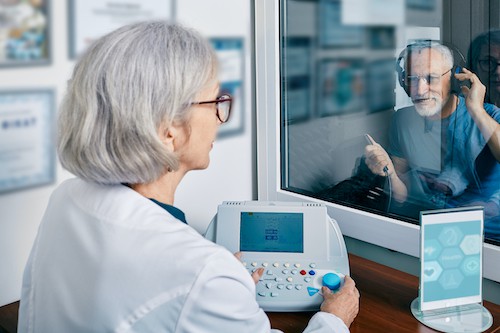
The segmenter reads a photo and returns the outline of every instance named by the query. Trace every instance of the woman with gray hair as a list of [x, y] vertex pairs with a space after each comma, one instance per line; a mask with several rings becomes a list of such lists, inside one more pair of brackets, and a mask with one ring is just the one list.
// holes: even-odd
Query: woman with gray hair
[[[186, 223], [184, 212], [173, 206], [176, 187], [188, 171], [208, 168], [209, 156], [219, 125], [228, 120], [232, 98], [219, 92], [216, 57], [208, 42], [194, 31], [164, 22], [146, 22], [123, 27], [98, 40], [77, 63], [60, 111], [59, 121], [58, 152], [62, 165], [78, 177], [66, 181], [57, 188], [51, 198], [25, 269], [19, 315], [19, 332], [269, 332], [270, 322], [255, 300], [255, 283], [262, 275], [262, 268], [250, 275], [233, 254], [204, 238]], [[335, 294], [323, 288], [325, 299], [319, 312], [313, 316], [306, 331], [317, 332], [322, 330], [346, 332], [358, 311], [359, 294], [351, 278], [347, 277], [343, 289]]]

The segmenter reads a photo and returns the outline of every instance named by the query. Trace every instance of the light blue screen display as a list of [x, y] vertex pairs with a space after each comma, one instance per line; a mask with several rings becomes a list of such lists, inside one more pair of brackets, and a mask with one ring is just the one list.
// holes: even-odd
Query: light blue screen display
[[303, 253], [304, 249], [303, 236], [303, 213], [288, 213], [266, 212], [242, 212], [240, 222], [240, 250], [254, 252], [282, 252]]
[[423, 259], [424, 265], [422, 275], [424, 286], [423, 300], [427, 302], [450, 299], [479, 295], [481, 260], [480, 253], [482, 245], [481, 220], [463, 222], [439, 224], [432, 224], [424, 226]]

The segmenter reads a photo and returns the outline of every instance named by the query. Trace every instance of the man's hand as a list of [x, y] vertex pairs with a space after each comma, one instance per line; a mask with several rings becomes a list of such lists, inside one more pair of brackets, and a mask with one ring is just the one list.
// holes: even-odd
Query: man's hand
[[365, 161], [367, 165], [371, 172], [377, 175], [384, 176], [391, 175], [395, 172], [393, 163], [388, 154], [370, 135], [366, 134], [367, 139], [372, 143], [367, 145], [364, 152], [365, 157]]
[[333, 293], [328, 287], [322, 287], [322, 291], [324, 299], [323, 303], [321, 305], [321, 311], [330, 313], [335, 315], [343, 321], [346, 325], [349, 328], [359, 311], [359, 292], [355, 286], [355, 282], [349, 276], [345, 276], [345, 280], [342, 288], [339, 292]]
[[[251, 275], [252, 279], [253, 279], [255, 284], [257, 284], [262, 276], [264, 272], [264, 268], [257, 268]], [[240, 261], [241, 261], [242, 255], [241, 251], [234, 253], [235, 257]]]
[[464, 81], [468, 80], [470, 83], [470, 88], [465, 85], [461, 87], [462, 92], [466, 99], [465, 100], [467, 108], [470, 112], [479, 112], [484, 110], [483, 105], [486, 92], [486, 88], [481, 82], [477, 76], [472, 72], [465, 68], [462, 68], [462, 73], [455, 74], [455, 77], [460, 81]]

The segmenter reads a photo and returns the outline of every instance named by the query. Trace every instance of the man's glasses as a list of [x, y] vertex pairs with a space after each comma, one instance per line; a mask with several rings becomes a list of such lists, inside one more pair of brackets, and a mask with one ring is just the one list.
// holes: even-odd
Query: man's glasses
[[497, 59], [492, 57], [489, 57], [485, 59], [480, 59], [478, 62], [480, 69], [486, 72], [492, 73], [496, 71], [498, 66], [500, 65], [500, 63]]
[[232, 97], [228, 94], [224, 94], [220, 96], [215, 100], [196, 102], [191, 103], [191, 105], [213, 104], [214, 102], [216, 105], [216, 113], [219, 120], [223, 123], [227, 122], [229, 118], [231, 109], [232, 101]]
[[436, 74], [419, 75], [415, 75], [407, 76], [406, 79], [406, 84], [410, 86], [417, 86], [420, 80], [422, 80], [426, 83], [430, 85], [435, 85], [440, 83], [441, 79], [443, 76], [451, 71], [451, 69], [449, 69], [449, 70], [440, 75]]

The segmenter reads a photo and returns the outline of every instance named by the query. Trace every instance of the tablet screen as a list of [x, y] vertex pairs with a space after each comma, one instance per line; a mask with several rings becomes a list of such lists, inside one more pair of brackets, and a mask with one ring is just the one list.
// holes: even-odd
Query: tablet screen
[[420, 287], [420, 311], [430, 310], [481, 302], [482, 298], [482, 265], [483, 231], [483, 208], [474, 207], [474, 208], [431, 211], [421, 212], [421, 244], [420, 256], [421, 260]]

